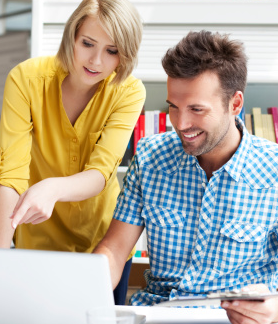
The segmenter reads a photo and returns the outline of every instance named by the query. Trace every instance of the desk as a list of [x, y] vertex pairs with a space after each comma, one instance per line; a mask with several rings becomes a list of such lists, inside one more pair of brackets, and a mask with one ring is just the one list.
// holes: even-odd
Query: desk
[[227, 317], [226, 312], [224, 309], [185, 308], [154, 307], [136, 306], [116, 306], [117, 308], [122, 309], [127, 309], [134, 311], [137, 315], [146, 315], [146, 324], [197, 324], [231, 324]]

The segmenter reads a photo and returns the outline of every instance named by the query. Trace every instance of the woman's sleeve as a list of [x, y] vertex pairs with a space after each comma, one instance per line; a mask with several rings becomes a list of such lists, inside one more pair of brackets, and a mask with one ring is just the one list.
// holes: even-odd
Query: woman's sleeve
[[0, 151], [1, 155], [0, 166], [0, 185], [11, 187], [21, 194], [28, 188], [29, 168], [31, 158], [30, 153], [32, 142], [31, 132], [32, 126], [30, 108], [30, 99], [28, 93], [28, 81], [25, 79], [20, 67], [16, 66], [9, 74], [6, 80], [3, 98], [3, 102], [0, 127]]
[[135, 125], [142, 110], [145, 101], [146, 93], [144, 85], [140, 80], [136, 80], [133, 84], [125, 88], [112, 111], [91, 154], [89, 162], [85, 165], [85, 170], [96, 169], [102, 173], [106, 181], [106, 186], [116, 173], [118, 165], [120, 164], [133, 131]]

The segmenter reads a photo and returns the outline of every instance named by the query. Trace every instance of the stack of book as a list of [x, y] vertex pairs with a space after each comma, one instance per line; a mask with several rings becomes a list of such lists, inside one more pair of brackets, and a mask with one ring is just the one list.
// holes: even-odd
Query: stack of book
[[262, 137], [271, 141], [278, 143], [278, 107], [270, 107], [267, 109], [267, 113], [263, 113], [261, 107], [253, 107], [251, 113], [245, 113], [244, 118], [246, 127], [249, 132], [250, 133], [259, 137]]
[[121, 164], [121, 166], [128, 166], [130, 163], [132, 158], [136, 151], [138, 141], [143, 137], [166, 132], [167, 131], [172, 131], [174, 130], [169, 118], [169, 114], [168, 113], [157, 110], [150, 111], [143, 108], [141, 113], [136, 124]]

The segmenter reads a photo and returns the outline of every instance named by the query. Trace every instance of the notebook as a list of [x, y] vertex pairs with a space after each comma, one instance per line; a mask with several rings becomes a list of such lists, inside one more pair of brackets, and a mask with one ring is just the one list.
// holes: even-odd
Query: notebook
[[0, 323], [9, 324], [86, 324], [86, 310], [93, 306], [114, 305], [113, 294], [108, 262], [107, 258], [103, 255], [98, 255], [82, 253], [60, 252], [40, 251], [13, 249], [0, 249]]

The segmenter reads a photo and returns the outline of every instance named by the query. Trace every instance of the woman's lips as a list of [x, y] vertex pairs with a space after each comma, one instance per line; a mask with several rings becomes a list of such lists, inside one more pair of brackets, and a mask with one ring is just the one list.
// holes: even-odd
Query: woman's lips
[[84, 69], [87, 75], [94, 76], [96, 76], [100, 74], [102, 72], [95, 71], [97, 70], [92, 70], [85, 67], [84, 68]]

